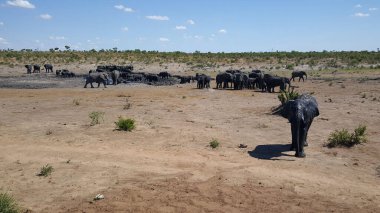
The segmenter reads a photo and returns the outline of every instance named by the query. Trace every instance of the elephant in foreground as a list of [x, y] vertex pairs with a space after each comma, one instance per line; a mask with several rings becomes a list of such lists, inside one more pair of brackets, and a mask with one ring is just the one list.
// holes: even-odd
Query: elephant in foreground
[[50, 72], [53, 73], [53, 66], [50, 64], [44, 64], [45, 72], [48, 73]]
[[108, 74], [106, 73], [90, 73], [86, 78], [86, 82], [84, 88], [87, 88], [87, 85], [90, 84], [92, 89], [93, 87], [94, 89], [92, 82], [98, 83], [98, 88], [100, 87], [100, 83], [104, 83], [103, 84], [106, 89], [108, 87], [106, 86], [108, 81]]
[[292, 141], [291, 149], [296, 151], [295, 157], [304, 157], [306, 156], [304, 152], [304, 146], [308, 146], [307, 139], [308, 131], [313, 121], [314, 117], [319, 116], [319, 111], [317, 102], [315, 98], [306, 94], [300, 96], [295, 100], [291, 100], [285, 103], [276, 113], [278, 113], [285, 118], [291, 123], [291, 127]]
[[292, 73], [292, 77], [290, 79], [291, 82], [292, 78], [294, 82], [295, 80], [295, 78], [297, 77], [299, 78], [299, 82], [300, 81], [302, 77], [303, 82], [304, 80], [303, 76], [305, 76], [307, 80], [307, 76], [306, 72], [302, 71], [293, 71]]

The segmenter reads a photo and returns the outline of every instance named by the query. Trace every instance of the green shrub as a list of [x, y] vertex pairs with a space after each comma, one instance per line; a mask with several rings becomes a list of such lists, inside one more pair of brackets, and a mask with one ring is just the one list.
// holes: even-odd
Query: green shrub
[[126, 119], [121, 117], [118, 118], [120, 119], [116, 122], [115, 123], [118, 130], [128, 131], [132, 131], [135, 127], [135, 121], [132, 119], [128, 119], [130, 118]]
[[44, 166], [40, 169], [40, 174], [39, 172], [38, 176], [42, 176], [46, 177], [50, 175], [54, 170], [52, 166], [48, 164]]
[[102, 112], [94, 111], [96, 112], [92, 112], [89, 114], [90, 120], [91, 118], [91, 123], [90, 125], [92, 126], [98, 124], [100, 124], [101, 119], [103, 122], [104, 120], [104, 114], [106, 113]]
[[6, 193], [0, 193], [0, 212], [3, 213], [16, 213], [20, 212], [20, 211], [19, 207], [14, 198], [10, 195]]
[[287, 101], [292, 100], [294, 100], [298, 98], [299, 97], [299, 93], [292, 91], [291, 92], [285, 91], [281, 91], [281, 92], [278, 96], [278, 98], [282, 105], [284, 105]]
[[337, 130], [331, 133], [328, 139], [326, 146], [330, 148], [335, 147], [351, 147], [355, 145], [364, 143], [367, 141], [366, 136], [366, 126], [364, 125], [359, 125], [354, 131], [353, 133], [349, 133], [347, 129]]
[[215, 139], [214, 139], [210, 142], [209, 143], [210, 147], [212, 147], [214, 149], [218, 147], [219, 146], [219, 142]]
[[73, 101], [73, 105], [78, 106], [80, 105], [80, 99], [74, 99]]

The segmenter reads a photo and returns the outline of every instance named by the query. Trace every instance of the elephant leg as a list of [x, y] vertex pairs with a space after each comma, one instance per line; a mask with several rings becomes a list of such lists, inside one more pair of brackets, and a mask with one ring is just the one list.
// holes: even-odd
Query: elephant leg
[[91, 88], [94, 88], [93, 84], [91, 83], [93, 82], [90, 82]]
[[290, 151], [294, 151], [296, 150], [297, 142], [297, 127], [295, 123], [291, 123], [291, 127], [292, 141], [290, 149]]
[[87, 88], [88, 81], [87, 83], [86, 81], [84, 88]]
[[[103, 81], [104, 87], [105, 88], [107, 88], [106, 83], [106, 81]], [[100, 86], [100, 83], [99, 84]]]
[[304, 140], [304, 146], [308, 146], [307, 138], [309, 129], [313, 121], [313, 119], [311, 119], [310, 123], [306, 125], [306, 128]]
[[304, 77], [302, 75], [302, 79], [304, 83]]
[[299, 145], [298, 143], [299, 149], [297, 154], [296, 152], [296, 156], [299, 157], [304, 157], [307, 155], [304, 152], [305, 139], [307, 132], [307, 124], [306, 126], [302, 125], [301, 124], [299, 131], [300, 129], [299, 134]]

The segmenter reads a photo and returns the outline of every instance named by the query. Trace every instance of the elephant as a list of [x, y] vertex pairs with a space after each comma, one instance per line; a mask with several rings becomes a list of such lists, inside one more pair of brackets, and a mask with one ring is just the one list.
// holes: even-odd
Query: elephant
[[73, 77], [75, 77], [75, 73], [73, 72], [68, 71], [70, 70], [64, 69], [62, 70], [56, 70], [56, 76], [60, 76], [64, 78]]
[[292, 78], [294, 82], [295, 80], [295, 78], [298, 77], [300, 82], [301, 79], [301, 77], [304, 83], [304, 79], [303, 76], [305, 76], [307, 80], [307, 76], [306, 72], [302, 71], [293, 71], [292, 73], [292, 77], [290, 79], [291, 82]]
[[157, 74], [148, 74], [145, 76], [148, 81], [151, 82], [157, 82], [159, 78]]
[[48, 73], [50, 72], [53, 73], [53, 66], [50, 64], [44, 64], [45, 72]]
[[264, 79], [267, 89], [268, 92], [274, 92], [274, 88], [278, 86], [280, 87], [280, 90], [285, 91], [286, 89], [286, 84], [288, 84], [290, 88], [290, 80], [288, 78], [282, 77], [272, 76], [268, 74], [265, 74], [265, 78]]
[[33, 65], [33, 73], [40, 73], [40, 66], [38, 65]]
[[84, 88], [87, 88], [87, 84], [90, 84], [92, 89], [93, 88], [94, 88], [92, 83], [94, 82], [98, 83], [98, 88], [100, 87], [100, 83], [104, 83], [103, 84], [106, 89], [108, 87], [106, 86], [108, 81], [108, 74], [106, 73], [90, 73], [86, 78], [86, 82]]
[[260, 89], [263, 91], [261, 92], [265, 91], [266, 87], [264, 79], [264, 73], [262, 71], [258, 72], [255, 71], [257, 70], [255, 70], [248, 74], [249, 78], [255, 78], [256, 80], [256, 86]]
[[238, 72], [237, 71], [234, 75], [233, 81], [234, 85], [234, 90], [241, 90], [243, 87], [243, 77], [242, 73]]
[[278, 112], [281, 116], [288, 119], [291, 124], [292, 144], [290, 150], [295, 150], [296, 152], [295, 156], [301, 158], [306, 156], [304, 152], [304, 146], [308, 146], [307, 139], [308, 131], [315, 117], [319, 116], [319, 111], [317, 102], [315, 98], [307, 94], [303, 94], [295, 100], [291, 100], [287, 102], [282, 106], [280, 108]]
[[32, 72], [32, 70], [33, 66], [31, 65], [25, 65], [25, 67], [27, 70], [27, 74], [31, 74]]
[[117, 85], [118, 84], [118, 80], [120, 76], [120, 72], [117, 70], [112, 71], [110, 74], [111, 74], [112, 82], [113, 80], [113, 85]]
[[211, 77], [204, 74], [198, 74], [197, 72], [196, 76], [197, 84], [197, 88], [200, 89], [206, 88], [210, 88], [210, 85]]
[[216, 88], [222, 88], [223, 86], [223, 89], [229, 88], [229, 83], [233, 84], [233, 74], [232, 74], [229, 72], [222, 72], [224, 73], [219, 73], [216, 77], [216, 84], [217, 84]]
[[160, 72], [158, 75], [159, 77], [168, 79], [171, 75], [167, 72], [165, 70], [164, 72]]
[[258, 79], [256, 78], [248, 78], [247, 83], [247, 88], [250, 89], [255, 89], [255, 84], [257, 83]]
[[180, 76], [180, 84], [191, 83], [192, 77], [193, 76]]

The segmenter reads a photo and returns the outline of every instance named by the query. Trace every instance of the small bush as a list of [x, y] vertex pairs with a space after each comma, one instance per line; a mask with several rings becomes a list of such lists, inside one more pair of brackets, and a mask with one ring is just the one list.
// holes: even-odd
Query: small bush
[[210, 147], [212, 147], [214, 149], [218, 147], [219, 146], [219, 142], [215, 139], [214, 139], [209, 143]]
[[52, 166], [48, 164], [44, 166], [41, 168], [39, 175], [38, 173], [38, 176], [42, 176], [46, 177], [50, 175], [54, 170]]
[[102, 112], [94, 111], [96, 112], [92, 112], [89, 114], [90, 120], [91, 118], [91, 123], [90, 125], [92, 126], [98, 124], [100, 124], [100, 121], [104, 121], [104, 114], [106, 113]]
[[132, 104], [130, 103], [129, 102], [128, 98], [126, 98], [126, 102], [124, 106], [123, 107], [124, 110], [127, 110], [131, 108]]
[[331, 133], [328, 139], [326, 146], [330, 148], [339, 146], [342, 147], [351, 147], [355, 145], [364, 143], [367, 141], [366, 136], [366, 126], [364, 125], [359, 125], [354, 131], [353, 133], [349, 133], [347, 129], [337, 130]]
[[14, 198], [10, 195], [6, 193], [0, 193], [0, 212], [3, 213], [17, 213], [20, 211], [19, 207]]
[[47, 135], [51, 135], [53, 133], [51, 129], [48, 129], [45, 134]]
[[292, 100], [294, 100], [298, 98], [299, 97], [299, 93], [292, 91], [291, 92], [285, 91], [281, 91], [281, 92], [278, 96], [278, 98], [282, 105], [284, 105], [287, 101]]
[[73, 101], [73, 105], [78, 106], [80, 105], [80, 99], [74, 99]]
[[115, 123], [118, 130], [128, 131], [132, 131], [135, 127], [135, 121], [132, 119], [128, 119], [130, 118], [126, 119], [121, 117], [118, 118], [120, 119], [116, 122]]

